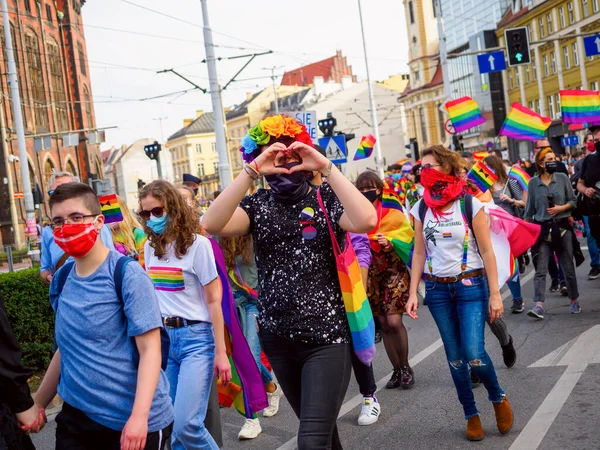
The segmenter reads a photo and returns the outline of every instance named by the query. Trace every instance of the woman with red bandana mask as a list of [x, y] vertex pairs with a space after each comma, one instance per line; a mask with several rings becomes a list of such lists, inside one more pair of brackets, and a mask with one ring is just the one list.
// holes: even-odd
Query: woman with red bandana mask
[[[486, 317], [493, 321], [502, 316], [503, 306], [499, 288], [496, 261], [491, 243], [488, 225], [482, 203], [477, 199], [465, 195], [465, 180], [460, 176], [461, 164], [457, 154], [441, 146], [434, 146], [423, 151], [421, 181], [425, 189], [423, 199], [417, 203], [411, 212], [415, 219], [415, 244], [412, 265], [410, 296], [406, 308], [407, 314], [416, 320], [418, 306], [417, 291], [418, 285], [425, 270], [427, 304], [440, 332], [454, 383], [467, 420], [466, 437], [470, 440], [480, 440], [485, 438], [471, 386], [469, 367], [483, 382], [494, 405], [498, 430], [504, 435], [512, 429], [513, 417], [508, 399], [499, 384], [493, 364], [485, 349], [484, 336]], [[472, 211], [467, 211], [468, 202], [472, 205]]]

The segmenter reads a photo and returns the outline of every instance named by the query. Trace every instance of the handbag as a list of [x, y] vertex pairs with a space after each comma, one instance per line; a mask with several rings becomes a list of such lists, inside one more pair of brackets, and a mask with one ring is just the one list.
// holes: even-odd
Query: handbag
[[317, 198], [321, 209], [325, 216], [331, 239], [345, 310], [351, 333], [353, 349], [359, 360], [366, 365], [370, 365], [375, 355], [375, 330], [372, 312], [364, 287], [357, 257], [348, 235], [346, 235], [345, 250], [341, 250], [332, 227], [319, 190], [317, 190]]

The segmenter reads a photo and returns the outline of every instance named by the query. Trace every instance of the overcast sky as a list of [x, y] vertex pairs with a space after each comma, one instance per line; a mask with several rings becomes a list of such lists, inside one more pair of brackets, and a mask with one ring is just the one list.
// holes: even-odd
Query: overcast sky
[[[83, 10], [89, 65], [91, 72], [97, 127], [117, 125], [120, 129], [107, 132], [107, 146], [129, 144], [140, 138], [151, 137], [161, 140], [161, 131], [158, 118], [167, 117], [163, 122], [164, 139], [182, 127], [184, 117], [194, 117], [196, 110], [211, 111], [210, 94], [195, 92], [146, 101], [138, 100], [188, 89], [191, 85], [172, 74], [155, 74], [158, 70], [174, 68], [200, 86], [208, 89], [207, 68], [201, 62], [205, 57], [203, 38], [201, 6], [199, 0], [88, 0]], [[359, 80], [366, 78], [357, 0], [307, 0], [299, 1], [261, 0], [209, 0], [209, 16], [218, 58], [273, 50], [274, 54], [256, 57], [238, 78], [243, 81], [231, 84], [223, 94], [223, 106], [232, 106], [244, 100], [246, 92], [254, 92], [271, 84], [270, 71], [263, 69], [275, 66], [280, 75], [284, 72], [334, 55], [337, 48], [343, 51]], [[407, 71], [407, 40], [402, 0], [362, 0], [371, 75], [374, 80], [382, 80], [392, 75]], [[218, 62], [219, 79], [223, 85], [240, 69], [246, 60], [237, 59]], [[142, 8], [154, 9], [173, 18]]]

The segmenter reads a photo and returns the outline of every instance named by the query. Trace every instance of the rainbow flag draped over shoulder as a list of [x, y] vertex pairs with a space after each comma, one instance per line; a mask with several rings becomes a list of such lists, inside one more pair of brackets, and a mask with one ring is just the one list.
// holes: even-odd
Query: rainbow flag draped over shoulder
[[562, 121], [566, 123], [580, 124], [600, 121], [600, 95], [598, 91], [580, 90], [560, 90]]
[[[402, 204], [401, 200], [398, 194], [391, 189], [385, 188], [382, 194], [382, 204], [384, 208], [395, 209], [403, 212]], [[400, 188], [400, 181], [399, 186]]]
[[516, 180], [519, 185], [523, 191], [527, 191], [529, 182], [531, 178], [520, 166], [516, 165], [510, 168], [508, 175], [509, 179]]
[[490, 168], [481, 161], [477, 161], [470, 170], [467, 175], [467, 179], [477, 186], [480, 191], [485, 192], [499, 179]]
[[552, 123], [552, 119], [541, 115], [520, 104], [515, 102], [513, 103], [499, 134], [505, 136], [516, 139], [536, 141], [545, 137], [545, 132]]
[[101, 207], [101, 212], [103, 216], [104, 214], [106, 224], [115, 223], [123, 221], [123, 217], [122, 212], [119, 205], [118, 199], [116, 194], [107, 194], [109, 195], [99, 196], [98, 200], [99, 200]]
[[480, 110], [476, 102], [471, 97], [466, 96], [458, 99], [447, 102], [445, 106], [454, 127], [455, 132], [461, 132], [479, 125], [485, 122], [485, 118], [481, 115]]
[[407, 219], [404, 213], [400, 210], [385, 207], [380, 202], [377, 209], [379, 220], [378, 225], [372, 230], [368, 234], [372, 251], [381, 252], [381, 247], [378, 242], [377, 235], [382, 234], [390, 243], [394, 250], [404, 263], [408, 264], [410, 260], [410, 256], [413, 244], [414, 236], [414, 231]]
[[377, 140], [372, 134], [367, 136], [363, 136], [355, 154], [353, 160], [356, 161], [366, 159], [370, 157], [373, 151], [374, 146]]

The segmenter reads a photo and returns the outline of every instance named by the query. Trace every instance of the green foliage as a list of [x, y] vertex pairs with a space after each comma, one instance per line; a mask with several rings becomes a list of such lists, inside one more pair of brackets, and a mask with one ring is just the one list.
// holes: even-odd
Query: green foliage
[[42, 284], [39, 275], [39, 269], [29, 269], [16, 272], [0, 274], [0, 292], [4, 299], [9, 321], [23, 350], [23, 361], [24, 365], [34, 370], [46, 370], [53, 353], [54, 343], [54, 314], [49, 301], [48, 287]]
[[[30, 257], [28, 254], [28, 249], [26, 248], [24, 249], [14, 249], [12, 250], [12, 254], [13, 262], [16, 263], [20, 263], [24, 261], [27, 261]], [[4, 251], [0, 251], [0, 263], [4, 263], [8, 262], [7, 255]]]

